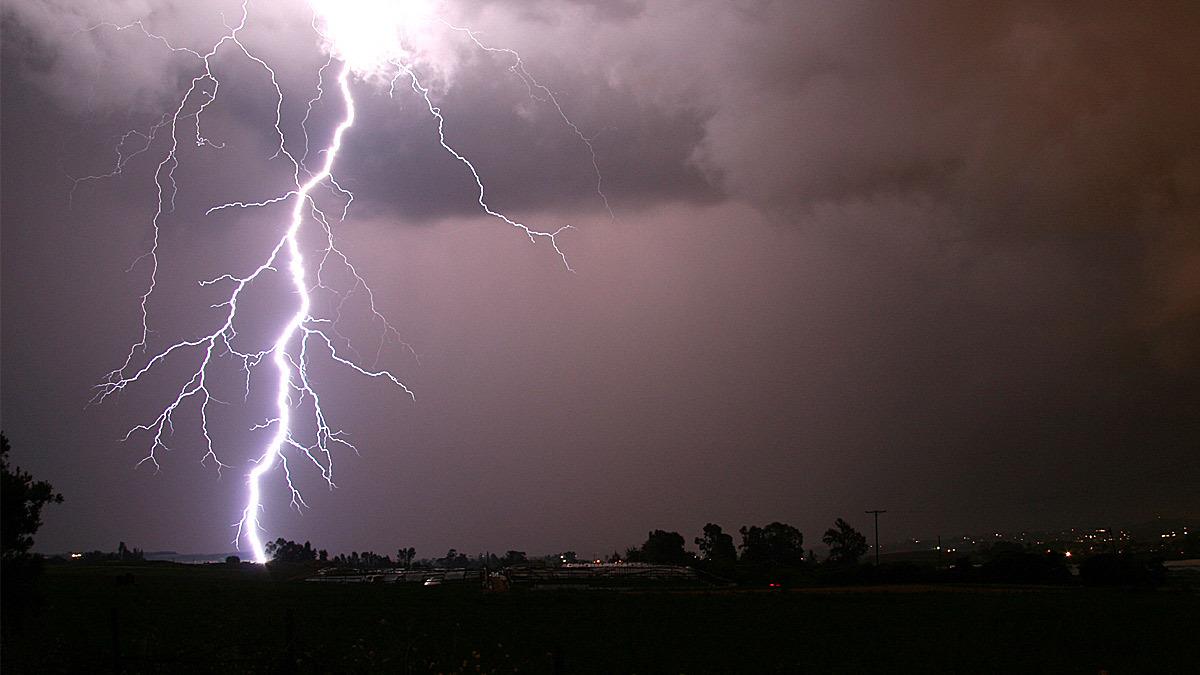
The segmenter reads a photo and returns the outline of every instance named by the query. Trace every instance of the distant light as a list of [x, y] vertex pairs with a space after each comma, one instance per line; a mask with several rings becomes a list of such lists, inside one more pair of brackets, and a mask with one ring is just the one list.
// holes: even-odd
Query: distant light
[[83, 553], [70, 553], [70, 558], [74, 559], [78, 559], [83, 557]]

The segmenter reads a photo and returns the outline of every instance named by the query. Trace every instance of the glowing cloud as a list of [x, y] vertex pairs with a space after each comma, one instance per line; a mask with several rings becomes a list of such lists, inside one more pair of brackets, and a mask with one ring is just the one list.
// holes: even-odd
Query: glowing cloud
[[[189, 354], [200, 362], [154, 419], [131, 428], [124, 439], [143, 432], [151, 437], [150, 451], [141, 462], [159, 467], [158, 455], [174, 432], [174, 417], [186, 404], [197, 406], [206, 447], [201, 463], [212, 463], [218, 472], [233, 466], [219, 458], [210, 430], [211, 385], [218, 357], [233, 357], [245, 379], [245, 399], [250, 402], [252, 372], [268, 362], [274, 370], [271, 398], [274, 415], [251, 429], [271, 434], [247, 474], [247, 493], [234, 542], [248, 544], [257, 562], [267, 562], [261, 523], [267, 500], [265, 479], [279, 468], [294, 509], [307, 505], [292, 478], [289, 457], [314, 465], [332, 489], [334, 448], [356, 449], [329, 420], [308, 369], [315, 358], [324, 358], [366, 377], [386, 380], [410, 397], [414, 395], [392, 372], [365, 367], [346, 354], [355, 352], [338, 327], [347, 298], [355, 292], [367, 295], [372, 321], [382, 326], [381, 340], [399, 334], [376, 308], [374, 292], [347, 257], [336, 247], [333, 227], [347, 217], [354, 196], [337, 182], [333, 174], [346, 135], [355, 123], [354, 80], [387, 85], [392, 96], [403, 79], [436, 122], [438, 144], [469, 171], [477, 186], [477, 203], [484, 213], [522, 232], [531, 242], [546, 241], [570, 270], [556, 237], [570, 226], [542, 232], [489, 207], [483, 178], [468, 158], [449, 144], [445, 135], [446, 120], [418, 73], [421, 41], [410, 42], [406, 35], [425, 35], [431, 27], [464, 37], [475, 47], [512, 58], [512, 71], [525, 80], [535, 98], [551, 105], [591, 152], [591, 141], [567, 118], [553, 93], [531, 77], [515, 51], [484, 46], [471, 32], [439, 21], [430, 2], [312, 0], [312, 25], [330, 59], [319, 71], [316, 94], [306, 101], [302, 139], [290, 139], [281, 122], [286, 101], [274, 69], [244, 44], [239, 35], [246, 24], [248, 1], [242, 5], [241, 19], [213, 44], [203, 50], [182, 46], [148, 30], [141, 21], [125, 25], [101, 24], [87, 30], [136, 30], [175, 53], [195, 58], [196, 72], [175, 105], [147, 130], [130, 132], [121, 139], [116, 165], [110, 173], [82, 178], [76, 183], [119, 176], [138, 156], [161, 151], [154, 175], [158, 206], [152, 219], [153, 245], [139, 260], [149, 271], [149, 281], [140, 297], [141, 335], [131, 346], [123, 363], [104, 378], [93, 400], [98, 403], [140, 381], [148, 373]], [[180, 186], [175, 179], [181, 141], [216, 151], [222, 147], [202, 134], [202, 118], [223, 87], [211, 63], [224, 53], [250, 61], [269, 75], [275, 107], [274, 126], [266, 132], [277, 148], [270, 161], [284, 163], [293, 179], [293, 189], [252, 201], [232, 201], [209, 208], [209, 214], [229, 209], [267, 209], [287, 205], [289, 214], [274, 244], [248, 274], [227, 273], [199, 284], [230, 288], [225, 300], [213, 305], [223, 315], [208, 335], [179, 341], [152, 352], [149, 304], [160, 273], [159, 253], [162, 216], [172, 211]], [[267, 276], [285, 274], [292, 292], [278, 296], [277, 303], [291, 310], [270, 344], [252, 344], [236, 328], [252, 310], [240, 303], [246, 290]], [[344, 112], [327, 147], [310, 154], [307, 125], [312, 108], [325, 96], [324, 75], [339, 60], [336, 82]], [[303, 253], [299, 234], [305, 228], [320, 228], [325, 244], [309, 259]], [[342, 199], [339, 215], [330, 218], [312, 196], [319, 186]], [[350, 289], [334, 288], [326, 281], [331, 267], [340, 265], [353, 281]], [[316, 315], [315, 294], [330, 294], [334, 300], [333, 316]], [[307, 164], [309, 156], [321, 158], [319, 168]]]
[[331, 56], [347, 65], [354, 74], [364, 79], [383, 75], [394, 62], [412, 63], [422, 41], [436, 25], [437, 7], [434, 2], [426, 0], [310, 0], [314, 16], [314, 28], [322, 38], [323, 46]]

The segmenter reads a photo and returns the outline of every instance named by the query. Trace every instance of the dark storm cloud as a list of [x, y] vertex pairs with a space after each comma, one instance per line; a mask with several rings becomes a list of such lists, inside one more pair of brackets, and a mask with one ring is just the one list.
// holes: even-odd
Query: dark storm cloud
[[496, 6], [515, 13], [523, 19], [545, 23], [553, 23], [558, 15], [556, 10], [565, 5], [586, 8], [592, 17], [602, 20], [626, 21], [637, 17], [645, 11], [648, 3], [644, 0], [568, 0], [564, 3], [557, 3], [534, 0], [488, 0], [480, 3], [473, 3], [477, 6]]
[[[465, 58], [450, 90], [434, 100], [444, 114], [447, 141], [469, 158], [486, 182], [489, 202], [499, 209], [528, 213], [570, 204], [591, 209], [604, 208], [587, 145], [562, 121], [552, 104], [531, 98], [524, 84], [507, 70], [508, 59]], [[377, 95], [366, 100], [361, 108], [365, 128], [373, 129], [372, 134], [352, 133], [347, 142], [353, 150], [340, 172], [341, 179], [361, 192], [373, 207], [394, 213], [406, 221], [476, 213], [476, 187], [469, 171], [437, 144], [436, 125], [421, 100], [401, 80], [394, 98]], [[607, 89], [561, 100], [573, 110], [587, 111], [588, 124], [575, 119], [592, 139], [601, 169], [600, 189], [625, 211], [667, 200], [714, 201], [720, 193], [688, 159], [703, 135], [702, 116], [694, 110], [656, 110], [624, 92]], [[571, 72], [551, 68], [538, 73], [539, 81], [572, 81]]]
[[[1195, 272], [1200, 255], [1200, 120], [1200, 61], [1187, 45], [1200, 24], [1200, 13], [1190, 3], [1163, 3], [1152, 10], [1120, 3], [1100, 3], [1083, 10], [1014, 1], [973, 8], [944, 3], [863, 4], [770, 2], [732, 3], [650, 3], [634, 22], [600, 22], [561, 6], [531, 4], [555, 19], [556, 30], [533, 46], [535, 54], [554, 53], [577, 68], [662, 111], [689, 111], [701, 125], [686, 166], [704, 171], [721, 195], [763, 208], [783, 224], [840, 231], [911, 229], [927, 232], [934, 247], [926, 256], [954, 255], [979, 266], [996, 250], [1050, 249], [1083, 280], [1105, 311], [1092, 313], [1097, 329], [1123, 333], [1121, 350], [1148, 349], [1170, 362], [1191, 361], [1184, 346], [1195, 340], [1200, 299]], [[709, 184], [691, 183], [691, 197], [714, 194]], [[638, 162], [620, 161], [616, 173], [637, 172]], [[851, 223], [829, 213], [854, 213]]]
[[[533, 73], [561, 94], [565, 108], [586, 134], [597, 137], [598, 160], [613, 189], [634, 199], [710, 199], [718, 192], [787, 213], [823, 202], [863, 201], [890, 195], [918, 195], [949, 206], [966, 226], [1025, 234], [1116, 226], [1196, 207], [1197, 127], [1193, 114], [1199, 73], [1184, 43], [1197, 23], [1195, 8], [1177, 3], [1149, 13], [1123, 4], [1097, 5], [1085, 13], [1017, 1], [970, 9], [932, 2], [875, 6], [838, 3], [665, 3], [504, 2], [454, 8], [448, 14], [487, 22], [484, 40], [524, 50]], [[529, 98], [502, 55], [485, 55], [450, 32], [445, 35], [457, 63], [433, 95], [446, 114], [448, 134], [496, 176], [495, 194], [529, 210], [587, 187], [591, 168], [585, 150], [547, 105]], [[133, 33], [73, 35], [71, 27], [146, 15], [147, 25], [182, 44], [200, 44], [216, 31], [215, 8], [164, 4], [151, 12], [117, 3], [82, 10], [70, 4], [15, 3], [16, 16], [61, 50], [54, 60], [60, 96], [96, 104], [96, 88], [114, 85], [96, 72], [97, 64], [122, 71], [120, 103], [144, 108], [149, 91], [177, 88], [180, 58], [151, 58], [158, 46]], [[407, 158], [426, 168], [441, 150], [413, 140], [412, 128], [431, 124], [407, 89], [398, 102], [372, 98], [367, 114], [385, 134], [357, 142], [374, 151], [355, 172], [387, 185], [392, 169], [420, 180], [396, 192], [398, 208], [428, 211], [443, 200], [412, 206], [415, 193], [463, 181], [461, 167], [445, 161], [439, 171], [403, 169]], [[248, 43], [295, 77], [284, 81], [286, 95], [302, 100], [312, 86], [312, 58], [305, 21], [253, 5]], [[513, 18], [522, 13], [543, 16], [550, 26], [533, 26]], [[133, 58], [116, 58], [120, 50], [133, 50]]]
[[[420, 64], [446, 119], [447, 139], [478, 163], [493, 204], [535, 225], [577, 224], [563, 241], [580, 274], [563, 275], [554, 256], [477, 218], [471, 177], [439, 148], [423, 102], [402, 86], [393, 100], [380, 85], [357, 84], [361, 117], [337, 172], [360, 200], [340, 233], [423, 358], [420, 369], [400, 362], [419, 396], [412, 408], [347, 379], [345, 423], [370, 451], [341, 464], [343, 488], [286, 527], [335, 547], [445, 546], [605, 549], [630, 543], [648, 528], [793, 520], [808, 532], [867, 507], [888, 507], [899, 532], [1123, 521], [1167, 510], [1200, 512], [1200, 181], [1200, 62], [1194, 48], [1200, 13], [1192, 4], [1054, 6], [1046, 3], [523, 2], [451, 3], [450, 18], [480, 29], [487, 44], [515, 47], [593, 143], [617, 221], [603, 213], [586, 149], [546, 103], [533, 100], [499, 55], [484, 55], [448, 32], [437, 63]], [[4, 60], [4, 423], [18, 453], [41, 434], [62, 453], [31, 461], [77, 501], [47, 536], [61, 548], [96, 530], [115, 540], [131, 529], [165, 546], [202, 509], [202, 546], [220, 547], [239, 485], [198, 483], [178, 452], [162, 477], [130, 476], [135, 448], [93, 450], [93, 436], [118, 437], [154, 393], [82, 417], [73, 404], [126, 348], [140, 276], [120, 274], [146, 241], [151, 161], [132, 165], [129, 176], [81, 189], [74, 213], [64, 207], [65, 176], [104, 170], [118, 134], [159, 118], [190, 66], [136, 35], [76, 34], [61, 27], [146, 17], [153, 29], [197, 45], [221, 29], [212, 3], [8, 3]], [[155, 310], [164, 335], [191, 330], [194, 281], [222, 271], [223, 251], [248, 247], [243, 232], [270, 232], [248, 214], [201, 215], [215, 200], [248, 197], [286, 184], [261, 132], [273, 111], [259, 71], [227, 60], [228, 85], [205, 127], [230, 150], [186, 149], [179, 212], [169, 219], [167, 293]], [[303, 17], [281, 6], [258, 7], [246, 40], [278, 66], [289, 101], [306, 101], [321, 62]], [[112, 504], [112, 522], [98, 522], [88, 509], [115, 501], [104, 485], [116, 485], [162, 508], [153, 512]], [[94, 283], [83, 290], [52, 270], [63, 259]], [[77, 349], [63, 336], [99, 330], [93, 353]], [[232, 424], [222, 431], [235, 456], [244, 438]], [[318, 109], [314, 129], [327, 128], [338, 109]], [[294, 131], [302, 111], [293, 106], [283, 120]]]
[[[93, 122], [108, 123], [110, 135], [118, 136], [133, 125], [144, 128], [170, 109], [196, 68], [195, 57], [170, 54], [135, 28], [118, 31], [109, 26], [78, 32], [101, 22], [123, 24], [143, 16], [145, 26], [178, 46], [199, 47], [219, 36], [218, 10], [237, 17], [238, 3], [196, 9], [167, 3], [144, 13], [120, 3], [82, 8], [69, 4], [16, 3], [8, 14], [17, 35], [34, 35], [22, 62], [40, 74], [36, 81]], [[500, 207], [528, 212], [591, 196], [594, 208], [603, 208], [589, 151], [548, 100], [509, 70], [513, 60], [505, 54], [487, 54], [469, 43], [464, 35], [439, 28], [448, 63], [417, 64], [418, 72], [446, 117], [447, 140], [477, 165], [488, 184], [490, 201]], [[566, 113], [595, 146], [604, 190], [630, 209], [662, 200], [712, 200], [720, 195], [690, 158], [703, 136], [704, 110], [688, 107], [665, 108], [640, 97], [619, 82], [604, 83], [594, 69], [583, 70], [569, 60], [546, 59], [530, 66], [532, 75], [555, 91]], [[356, 150], [339, 172], [349, 186], [363, 186], [364, 204], [392, 212], [409, 222], [475, 212], [471, 174], [437, 145], [434, 120], [402, 78], [392, 99], [386, 82], [360, 83], [360, 114], [371, 135], [351, 134], [347, 142]], [[250, 21], [241, 39], [275, 68], [290, 106], [284, 109], [284, 128], [296, 137], [304, 102], [313, 95], [320, 56], [308, 23], [275, 7], [251, 5]], [[630, 19], [639, 5], [580, 3], [568, 4], [570, 19], [607, 22]], [[225, 88], [222, 104], [236, 110], [261, 109], [265, 92], [260, 81], [257, 89]], [[266, 73], [229, 55], [237, 50], [229, 45], [225, 57], [215, 59], [217, 77], [240, 75], [261, 81]], [[121, 72], [121, 78], [103, 77], [106, 72]], [[255, 129], [262, 121], [245, 119]]]

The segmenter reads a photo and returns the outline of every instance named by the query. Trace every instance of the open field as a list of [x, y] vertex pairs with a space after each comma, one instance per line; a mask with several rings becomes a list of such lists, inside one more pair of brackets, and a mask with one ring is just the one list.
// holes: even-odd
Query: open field
[[41, 605], [20, 627], [5, 625], [3, 672], [310, 672], [556, 672], [613, 673], [946, 671], [969, 672], [1194, 672], [1200, 657], [1200, 597], [1191, 592], [997, 587], [911, 586], [783, 591], [642, 592], [514, 591], [495, 595], [452, 585], [434, 588], [387, 585], [334, 585], [273, 581], [260, 568], [152, 564], [49, 567], [41, 583]]

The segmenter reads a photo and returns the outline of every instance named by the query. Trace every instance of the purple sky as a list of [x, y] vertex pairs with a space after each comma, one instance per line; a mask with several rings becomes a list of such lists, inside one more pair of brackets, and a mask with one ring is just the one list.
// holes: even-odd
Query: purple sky
[[[447, 32], [423, 66], [446, 118], [448, 139], [476, 162], [496, 207], [541, 229], [576, 226], [559, 240], [577, 273], [566, 272], [553, 250], [477, 212], [470, 175], [442, 150], [420, 99], [356, 83], [361, 116], [334, 171], [357, 198], [338, 236], [420, 362], [392, 343], [380, 358], [417, 394], [415, 402], [381, 383], [325, 366], [318, 371], [330, 412], [362, 451], [337, 455], [334, 492], [308, 471], [298, 480], [312, 509], [290, 513], [279, 481], [268, 483], [267, 533], [342, 551], [416, 546], [420, 557], [458, 550], [600, 553], [640, 542], [652, 527], [680, 531], [689, 541], [710, 520], [729, 529], [781, 519], [801, 527], [809, 544], [839, 515], [866, 529], [865, 508], [886, 508], [884, 539], [988, 529], [1110, 524], [1200, 513], [1200, 59], [1194, 45], [1200, 14], [1193, 2], [1056, 8], [1045, 3], [531, 2], [446, 3], [446, 16], [481, 31], [488, 43], [515, 48], [593, 142], [614, 218], [603, 209], [586, 147], [495, 58]], [[157, 122], [194, 74], [194, 63], [131, 31], [74, 32], [98, 22], [144, 19], [149, 28], [189, 47], [209, 44], [238, 3], [11, 1], [3, 8], [2, 149], [2, 421], [16, 463], [61, 489], [67, 501], [47, 511], [39, 549], [114, 548], [118, 539], [149, 550], [228, 551], [240, 513], [246, 464], [266, 438], [246, 430], [270, 412], [265, 385], [241, 405], [236, 375], [217, 387], [233, 405], [216, 407], [212, 432], [228, 469], [221, 479], [202, 465], [196, 414], [182, 414], [160, 473], [142, 465], [149, 439], [115, 440], [154, 416], [185, 371], [173, 367], [97, 407], [85, 408], [95, 386], [138, 337], [137, 301], [147, 269], [125, 270], [149, 244], [159, 143], [117, 177], [72, 188], [71, 176], [109, 172], [121, 133]], [[195, 281], [253, 265], [278, 234], [283, 211], [203, 213], [209, 205], [286, 190], [286, 167], [270, 159], [273, 104], [264, 75], [232, 51], [215, 59], [223, 89], [204, 119], [205, 133], [227, 147], [182, 149], [177, 209], [163, 220], [161, 285], [149, 307], [156, 348], [210, 330], [212, 294]], [[277, 67], [285, 97], [284, 126], [295, 134], [323, 58], [301, 5], [251, 9], [245, 44]], [[254, 299], [263, 319], [245, 325], [248, 340], [286, 312], [270, 283]], [[372, 351], [376, 336], [358, 306], [346, 329]], [[314, 144], [326, 143], [338, 107], [316, 110]]]

